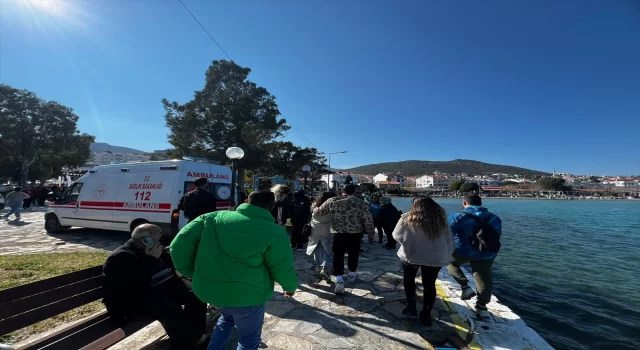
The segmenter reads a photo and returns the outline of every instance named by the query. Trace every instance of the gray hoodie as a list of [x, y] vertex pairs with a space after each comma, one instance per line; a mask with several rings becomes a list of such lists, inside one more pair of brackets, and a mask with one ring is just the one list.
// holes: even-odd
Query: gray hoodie
[[448, 264], [455, 248], [455, 244], [452, 236], [447, 226], [443, 229], [447, 230], [437, 240], [428, 240], [422, 232], [409, 226], [406, 222], [407, 213], [404, 213], [393, 231], [393, 238], [400, 244], [400, 248], [397, 254], [402, 261], [413, 265], [430, 266], [444, 266]]

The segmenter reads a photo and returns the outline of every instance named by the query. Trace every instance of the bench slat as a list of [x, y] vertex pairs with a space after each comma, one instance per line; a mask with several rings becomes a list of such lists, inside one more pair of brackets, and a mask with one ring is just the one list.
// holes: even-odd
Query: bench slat
[[15, 316], [22, 313], [65, 299], [102, 286], [102, 275], [91, 278], [59, 288], [50, 290], [43, 293], [34, 295], [16, 300], [5, 304], [0, 304], [0, 320]]
[[42, 293], [43, 292], [87, 279], [102, 275], [102, 266], [96, 266], [90, 268], [47, 279], [0, 291], [0, 304], [4, 304], [19, 299]]
[[1, 320], [0, 321], [0, 335], [6, 334], [35, 323], [52, 317], [101, 298], [103, 294], [102, 288], [97, 288], [81, 294], [76, 295], [70, 298], [29, 311], [16, 316]]
[[47, 335], [44, 337], [36, 339], [28, 343], [23, 344], [15, 349], [18, 350], [37, 350], [79, 332], [84, 329], [94, 324], [109, 318], [107, 311], [105, 310], [84, 319], [75, 322], [65, 327]]
[[100, 338], [81, 348], [81, 350], [99, 350], [106, 349], [150, 324], [155, 320], [145, 317], [141, 317], [131, 321], [121, 328], [115, 330], [110, 333], [105, 335]]

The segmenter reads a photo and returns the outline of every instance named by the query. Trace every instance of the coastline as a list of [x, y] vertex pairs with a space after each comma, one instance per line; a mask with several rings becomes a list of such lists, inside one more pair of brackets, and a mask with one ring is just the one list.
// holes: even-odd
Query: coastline
[[[481, 195], [483, 200], [501, 199], [516, 200], [542, 200], [565, 201], [640, 201], [640, 198], [597, 198], [571, 198], [573, 199], [565, 198], [551, 198], [529, 197], [490, 197]], [[430, 198], [439, 199], [459, 199], [461, 200], [465, 197], [459, 196], [454, 197], [450, 196], [433, 196]], [[389, 196], [392, 198], [411, 198], [414, 196]]]

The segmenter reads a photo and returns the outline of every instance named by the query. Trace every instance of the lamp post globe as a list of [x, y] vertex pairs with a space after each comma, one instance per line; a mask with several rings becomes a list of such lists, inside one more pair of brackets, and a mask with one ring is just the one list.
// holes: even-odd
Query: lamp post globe
[[244, 157], [244, 152], [241, 148], [237, 147], [229, 147], [225, 153], [228, 158], [232, 160], [231, 191], [232, 195], [230, 199], [230, 206], [234, 207], [238, 204], [236, 198], [238, 193], [236, 184], [237, 184], [238, 161]]
[[237, 147], [231, 147], [227, 149], [225, 153], [227, 157], [233, 160], [240, 159], [242, 159], [243, 158], [245, 153], [244, 152], [241, 148]]

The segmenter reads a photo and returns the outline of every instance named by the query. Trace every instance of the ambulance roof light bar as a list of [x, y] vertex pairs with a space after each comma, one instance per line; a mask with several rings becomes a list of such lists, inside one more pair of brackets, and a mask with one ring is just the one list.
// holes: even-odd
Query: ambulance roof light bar
[[220, 162], [207, 159], [208, 158], [204, 158], [189, 156], [183, 156], [182, 159], [185, 160], [197, 162], [208, 163], [215, 164], [219, 164]]

